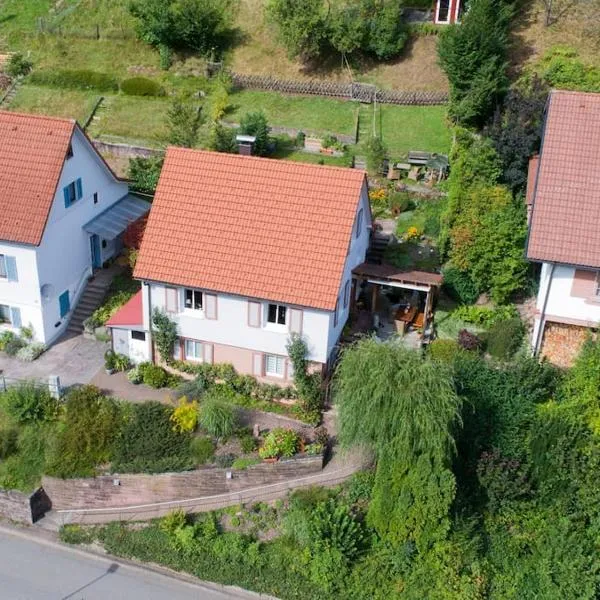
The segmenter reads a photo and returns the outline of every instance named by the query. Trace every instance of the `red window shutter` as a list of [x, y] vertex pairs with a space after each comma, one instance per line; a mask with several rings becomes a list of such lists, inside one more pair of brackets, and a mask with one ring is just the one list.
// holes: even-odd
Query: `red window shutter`
[[598, 273], [595, 271], [576, 269], [573, 278], [571, 293], [571, 297], [586, 298], [590, 298], [596, 296], [597, 281]]
[[165, 306], [166, 312], [173, 313], [178, 312], [177, 289], [173, 287], [165, 287]]
[[248, 301], [248, 325], [251, 327], [261, 327], [261, 312], [262, 306], [260, 302]]
[[212, 320], [217, 319], [217, 296], [214, 294], [204, 294], [204, 305], [205, 317]]

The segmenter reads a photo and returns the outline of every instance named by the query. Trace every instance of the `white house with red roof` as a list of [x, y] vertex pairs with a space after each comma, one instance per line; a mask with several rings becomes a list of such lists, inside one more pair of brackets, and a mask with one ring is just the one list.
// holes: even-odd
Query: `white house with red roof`
[[530, 164], [527, 201], [530, 208], [530, 226], [527, 247], [528, 260], [541, 263], [541, 273], [532, 341], [533, 351], [547, 356], [556, 364], [567, 366], [576, 354], [588, 330], [598, 328], [600, 318], [600, 94], [563, 91], [553, 91], [549, 98], [540, 155], [533, 158]]
[[21, 327], [32, 326], [35, 341], [50, 344], [64, 332], [82, 292], [93, 273], [120, 250], [119, 236], [130, 221], [147, 212], [149, 205], [141, 200], [128, 196], [128, 185], [116, 177], [75, 121], [0, 111], [0, 330], [11, 330], [18, 334]]
[[281, 383], [289, 381], [292, 375], [286, 347], [291, 332], [301, 333], [308, 346], [310, 362], [323, 366], [328, 363], [349, 314], [353, 290], [352, 269], [364, 261], [370, 238], [371, 218], [365, 172], [356, 170], [178, 148], [168, 149], [133, 275], [143, 282], [141, 296], [133, 300], [107, 324], [112, 327], [114, 349], [128, 354], [135, 360], [154, 359], [150, 324], [153, 310], [165, 311], [177, 325], [179, 337], [173, 353], [178, 360], [233, 364], [237, 371]]

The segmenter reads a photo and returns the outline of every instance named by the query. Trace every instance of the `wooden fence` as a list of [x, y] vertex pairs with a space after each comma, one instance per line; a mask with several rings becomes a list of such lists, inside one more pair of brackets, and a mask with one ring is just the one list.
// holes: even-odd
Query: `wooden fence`
[[270, 91], [289, 94], [312, 95], [352, 100], [368, 103], [376, 102], [400, 105], [440, 105], [448, 103], [448, 92], [418, 91], [382, 90], [373, 85], [358, 82], [344, 83], [329, 81], [309, 80], [305, 81], [295, 80], [283, 80], [267, 76], [230, 73], [234, 87], [240, 89], [252, 89]]

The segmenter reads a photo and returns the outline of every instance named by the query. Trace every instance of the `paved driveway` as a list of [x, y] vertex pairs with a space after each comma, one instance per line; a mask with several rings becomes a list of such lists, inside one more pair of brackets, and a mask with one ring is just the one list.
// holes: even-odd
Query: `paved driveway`
[[103, 356], [109, 344], [87, 339], [81, 335], [77, 336], [64, 336], [35, 361], [28, 363], [9, 357], [5, 353], [0, 353], [0, 370], [5, 377], [17, 379], [46, 379], [51, 375], [58, 375], [64, 387], [76, 384], [88, 384], [105, 363]]

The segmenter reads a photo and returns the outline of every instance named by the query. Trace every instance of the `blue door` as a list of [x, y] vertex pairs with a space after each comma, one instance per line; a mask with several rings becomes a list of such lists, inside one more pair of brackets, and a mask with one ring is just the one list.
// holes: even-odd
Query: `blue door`
[[100, 240], [98, 234], [93, 234], [90, 238], [91, 252], [92, 264], [93, 268], [100, 268], [102, 263], [101, 260], [101, 255]]
[[62, 319], [70, 310], [70, 304], [69, 291], [67, 290], [59, 296], [60, 316]]

